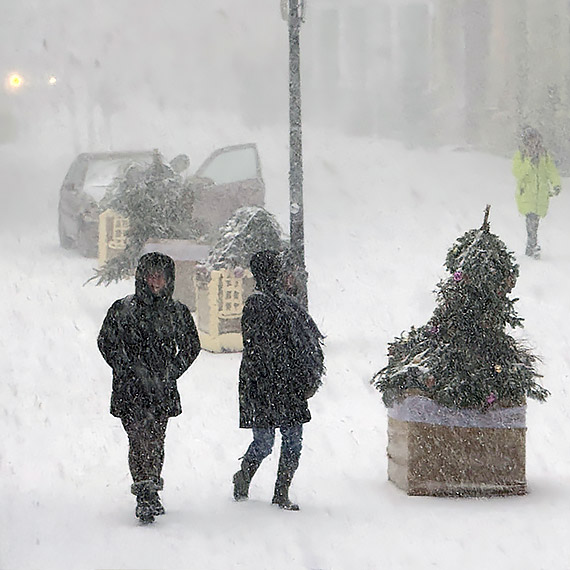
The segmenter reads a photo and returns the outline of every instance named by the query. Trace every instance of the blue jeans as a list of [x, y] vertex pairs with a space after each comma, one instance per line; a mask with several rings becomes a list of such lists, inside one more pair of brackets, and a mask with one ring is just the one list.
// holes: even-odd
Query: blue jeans
[[[253, 464], [260, 464], [272, 451], [275, 439], [275, 428], [262, 428], [252, 427], [253, 439], [242, 459]], [[292, 466], [298, 465], [299, 460], [302, 448], [302, 438], [303, 426], [301, 424], [288, 427], [279, 427], [282, 436], [281, 451], [281, 457], [280, 461]]]

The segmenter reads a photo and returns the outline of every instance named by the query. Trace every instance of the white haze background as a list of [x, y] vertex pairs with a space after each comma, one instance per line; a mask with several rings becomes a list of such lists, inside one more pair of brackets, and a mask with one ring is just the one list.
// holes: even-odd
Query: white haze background
[[[306, 426], [302, 462], [293, 483], [292, 496], [303, 508], [299, 513], [286, 513], [269, 505], [277, 463], [277, 452], [264, 463], [253, 483], [249, 503], [233, 503], [230, 480], [249, 441], [250, 432], [238, 429], [237, 378], [240, 354], [213, 355], [204, 351], [179, 383], [184, 413], [170, 422], [167, 435], [164, 501], [168, 513], [149, 528], [136, 525], [127, 464], [127, 441], [119, 421], [107, 413], [112, 375], [96, 349], [96, 336], [109, 304], [134, 290], [132, 280], [104, 288], [84, 283], [93, 274], [94, 262], [57, 246], [57, 203], [59, 186], [76, 150], [72, 126], [85, 135], [87, 120], [72, 124], [62, 110], [50, 114], [35, 105], [25, 108], [32, 118], [16, 141], [0, 145], [0, 175], [3, 206], [0, 210], [0, 318], [3, 325], [0, 334], [0, 570], [120, 569], [425, 569], [569, 569], [570, 452], [566, 434], [569, 417], [568, 371], [570, 258], [567, 221], [570, 215], [570, 180], [566, 180], [539, 232], [544, 257], [539, 262], [524, 257], [524, 220], [516, 211], [510, 160], [455, 148], [411, 149], [397, 142], [346, 136], [312, 127], [309, 116], [304, 128], [306, 248], [311, 312], [326, 336], [327, 376], [323, 387], [311, 402], [313, 421]], [[386, 361], [386, 345], [397, 333], [428, 320], [435, 305], [434, 287], [444, 275], [442, 264], [450, 244], [467, 230], [481, 225], [485, 204], [491, 204], [491, 227], [517, 255], [522, 272], [514, 292], [526, 329], [518, 332], [543, 359], [543, 383], [553, 394], [546, 404], [529, 403], [527, 449], [528, 496], [490, 499], [409, 498], [386, 481], [386, 413], [379, 394], [370, 387], [369, 379]], [[187, 151], [195, 167], [217, 146], [248, 141], [258, 142], [267, 186], [267, 206], [288, 229], [288, 128], [286, 123], [251, 129], [237, 115], [206, 112], [180, 104], [163, 104], [134, 96], [113, 122], [114, 148], [160, 148], [168, 158]]]

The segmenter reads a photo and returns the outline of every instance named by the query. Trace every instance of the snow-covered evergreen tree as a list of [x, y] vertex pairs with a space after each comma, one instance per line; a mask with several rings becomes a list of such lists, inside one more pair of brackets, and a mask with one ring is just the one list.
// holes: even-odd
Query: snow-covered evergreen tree
[[255, 206], [239, 208], [235, 213], [221, 229], [221, 237], [212, 249], [206, 264], [209, 269], [231, 268], [240, 267], [245, 268], [249, 267], [249, 260], [254, 253], [265, 250], [283, 251], [288, 245], [282, 237], [283, 232], [274, 216], [263, 208]]
[[104, 203], [104, 208], [109, 208], [130, 219], [126, 239], [126, 249], [118, 256], [110, 259], [103, 267], [96, 271], [97, 284], [108, 284], [132, 275], [141, 251], [146, 242], [151, 238], [166, 239], [188, 239], [194, 237], [194, 228], [192, 218], [193, 195], [191, 187], [163, 159], [159, 152], [155, 150], [152, 163], [146, 167], [135, 164], [131, 166], [124, 176], [118, 179], [116, 186]]
[[498, 237], [490, 232], [487, 207], [484, 223], [480, 229], [469, 231], [457, 240], [448, 252], [445, 264], [450, 276], [438, 284], [437, 307], [428, 323], [396, 338], [388, 347], [388, 365], [374, 376], [372, 383], [380, 391], [387, 406], [411, 393], [419, 393], [451, 408], [472, 408], [487, 409], [494, 405], [506, 406], [523, 405], [527, 397], [543, 400], [550, 394], [535, 381], [539, 375], [535, 368], [537, 357], [505, 331], [506, 327], [522, 327], [522, 320], [517, 314], [514, 307], [516, 300], [508, 298], [520, 273], [513, 254]]

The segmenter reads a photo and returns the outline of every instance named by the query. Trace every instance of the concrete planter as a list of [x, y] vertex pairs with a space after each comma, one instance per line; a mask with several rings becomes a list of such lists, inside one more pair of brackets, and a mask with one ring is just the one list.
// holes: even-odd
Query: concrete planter
[[125, 250], [126, 244], [126, 236], [129, 226], [129, 222], [128, 218], [122, 216], [113, 210], [107, 209], [99, 215], [98, 242], [98, 260], [100, 268], [111, 259], [119, 255]]
[[444, 407], [423, 396], [411, 396], [388, 409], [388, 479], [409, 495], [454, 496], [474, 496], [519, 495], [526, 494], [526, 427], [525, 423], [526, 407], [494, 408], [486, 412], [475, 410], [455, 410]]
[[199, 265], [196, 275], [197, 326], [203, 348], [211, 352], [240, 352], [243, 348], [241, 329], [241, 317], [245, 300], [254, 290], [254, 280], [249, 270], [237, 269], [229, 269], [209, 270]]

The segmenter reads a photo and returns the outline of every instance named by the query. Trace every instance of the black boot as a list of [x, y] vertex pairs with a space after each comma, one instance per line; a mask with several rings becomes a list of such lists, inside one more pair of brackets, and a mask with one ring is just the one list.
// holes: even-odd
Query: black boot
[[300, 509], [299, 505], [292, 502], [289, 498], [288, 494], [289, 488], [278, 488], [276, 487], [272, 501], [272, 504], [278, 505], [281, 509], [285, 510], [294, 511], [299, 511]]
[[150, 502], [154, 512], [155, 516], [165, 515], [165, 510], [162, 504], [159, 496], [158, 491], [162, 491], [164, 483], [163, 479], [161, 477], [157, 480], [154, 480], [154, 490], [150, 494]]
[[243, 459], [241, 465], [241, 469], [233, 475], [233, 481], [234, 487], [233, 491], [234, 501], [243, 501], [248, 499], [249, 487], [252, 479], [259, 467], [261, 462], [252, 462], [246, 459]]
[[153, 491], [150, 495], [149, 500], [150, 505], [154, 516], [159, 516], [165, 514], [165, 510], [162, 504], [159, 496], [157, 491]]
[[151, 480], [147, 480], [135, 483], [131, 487], [131, 492], [137, 497], [137, 504], [135, 514], [143, 524], [154, 523], [154, 517], [164, 514], [164, 508], [161, 503], [159, 498], [158, 491], [162, 486]]
[[292, 502], [289, 498], [289, 490], [293, 476], [298, 466], [299, 460], [298, 459], [284, 458], [282, 455], [280, 458], [277, 477], [272, 504], [278, 505], [282, 509], [292, 511], [299, 511], [299, 505]]

